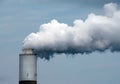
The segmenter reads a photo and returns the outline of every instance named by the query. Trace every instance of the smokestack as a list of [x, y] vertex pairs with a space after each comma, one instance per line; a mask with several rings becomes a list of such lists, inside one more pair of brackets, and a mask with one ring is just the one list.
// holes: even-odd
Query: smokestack
[[20, 54], [19, 55], [19, 84], [37, 84], [37, 57], [33, 49], [23, 49], [22, 53]]

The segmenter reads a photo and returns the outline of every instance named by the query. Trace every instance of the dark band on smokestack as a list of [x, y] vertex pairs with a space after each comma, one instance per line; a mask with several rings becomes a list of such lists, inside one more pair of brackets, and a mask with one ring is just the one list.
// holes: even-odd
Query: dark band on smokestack
[[23, 49], [22, 53], [20, 54], [19, 55], [19, 84], [37, 84], [37, 58], [36, 54], [33, 49]]
[[37, 81], [28, 81], [24, 80], [26, 81], [19, 81], [19, 84], [37, 84]]

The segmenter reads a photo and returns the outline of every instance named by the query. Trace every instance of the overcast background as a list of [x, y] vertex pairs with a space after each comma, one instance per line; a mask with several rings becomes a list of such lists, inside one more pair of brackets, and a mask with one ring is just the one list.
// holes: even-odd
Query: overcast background
[[[70, 25], [74, 25], [71, 23], [76, 19], [83, 19], [87, 18], [87, 15], [92, 12], [96, 14], [103, 14], [103, 8], [104, 4], [111, 2], [117, 3], [120, 8], [120, 1], [118, 0], [0, 0], [0, 53], [0, 84], [18, 84], [19, 78], [19, 53], [21, 52], [22, 46], [22, 42], [26, 36], [32, 32], [37, 32], [41, 24], [49, 22], [53, 19], [57, 19], [60, 22], [66, 23]], [[49, 61], [44, 60], [39, 58], [38, 61], [38, 84], [120, 84], [120, 53], [116, 52], [112, 53], [107, 50], [105, 53], [95, 52], [94, 53], [85, 55], [77, 54], [74, 56], [68, 56], [64, 54], [58, 55]]]

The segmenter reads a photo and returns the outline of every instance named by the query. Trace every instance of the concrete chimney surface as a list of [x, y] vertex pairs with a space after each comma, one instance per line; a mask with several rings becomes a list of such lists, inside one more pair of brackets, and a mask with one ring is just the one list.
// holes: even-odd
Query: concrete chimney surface
[[24, 49], [20, 55], [19, 53], [19, 84], [36, 84], [37, 82], [37, 59], [36, 55], [33, 50], [34, 49], [25, 49], [25, 51]]

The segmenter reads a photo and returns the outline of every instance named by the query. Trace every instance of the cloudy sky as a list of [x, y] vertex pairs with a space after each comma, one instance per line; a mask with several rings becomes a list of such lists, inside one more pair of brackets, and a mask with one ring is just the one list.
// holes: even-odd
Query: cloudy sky
[[[21, 52], [22, 46], [22, 42], [26, 36], [32, 32], [36, 32], [38, 31], [41, 24], [50, 22], [52, 19], [56, 19], [60, 22], [61, 22], [65, 23], [69, 25], [73, 25], [73, 21], [76, 19], [83, 19], [83, 20], [87, 18], [88, 14], [93, 13], [102, 15], [104, 14], [103, 9], [104, 4], [112, 2], [118, 4], [118, 8], [120, 8], [120, 1], [118, 0], [65, 0], [18, 0], [20, 1], [14, 0], [0, 0], [0, 45], [1, 49], [0, 54], [0, 84], [17, 84], [19, 80], [19, 53]], [[94, 52], [86, 55], [77, 54], [74, 56], [68, 56], [64, 54], [57, 55], [49, 61], [44, 60], [39, 58], [38, 61], [38, 84], [91, 84], [119, 84], [120, 82], [119, 77], [120, 79], [120, 54], [119, 52], [115, 52], [113, 53], [108, 50], [107, 51], [103, 53], [98, 52]]]

